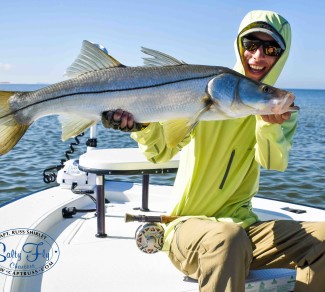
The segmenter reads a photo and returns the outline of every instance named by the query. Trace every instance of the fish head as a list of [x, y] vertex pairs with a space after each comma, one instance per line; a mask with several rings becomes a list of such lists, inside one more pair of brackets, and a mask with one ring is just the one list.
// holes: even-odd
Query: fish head
[[256, 115], [281, 114], [290, 111], [300, 110], [297, 106], [293, 106], [293, 104], [295, 97], [293, 93], [264, 84], [250, 79], [235, 72], [227, 72], [218, 75], [208, 82], [207, 91], [213, 102], [210, 110], [213, 111], [218, 112], [233, 118], [242, 117], [249, 115]]

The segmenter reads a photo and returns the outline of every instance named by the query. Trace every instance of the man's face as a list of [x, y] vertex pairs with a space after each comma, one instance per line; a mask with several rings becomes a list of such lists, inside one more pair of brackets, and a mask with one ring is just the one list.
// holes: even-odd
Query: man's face
[[[270, 56], [265, 54], [261, 45], [254, 51], [244, 50], [242, 54], [242, 60], [245, 73], [246, 77], [250, 78], [256, 81], [260, 81], [269, 71], [278, 59], [278, 56]], [[263, 33], [257, 32], [249, 35], [250, 38], [259, 39], [257, 40], [276, 42], [270, 35]]]

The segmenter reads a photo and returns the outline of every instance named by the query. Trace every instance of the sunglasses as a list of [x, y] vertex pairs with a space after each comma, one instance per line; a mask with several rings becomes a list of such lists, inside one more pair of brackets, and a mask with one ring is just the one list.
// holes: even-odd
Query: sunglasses
[[279, 56], [282, 54], [283, 50], [276, 41], [265, 41], [257, 39], [254, 39], [242, 38], [242, 45], [245, 50], [247, 50], [251, 52], [255, 52], [260, 46], [262, 46], [264, 54], [268, 56]]

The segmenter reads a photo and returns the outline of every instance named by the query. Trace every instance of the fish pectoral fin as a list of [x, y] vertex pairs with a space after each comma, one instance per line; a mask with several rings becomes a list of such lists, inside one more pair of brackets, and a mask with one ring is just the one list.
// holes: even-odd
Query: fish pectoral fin
[[66, 141], [70, 138], [75, 137], [83, 132], [90, 127], [96, 124], [96, 121], [91, 120], [83, 118], [79, 116], [69, 115], [58, 116], [62, 126], [62, 141]]
[[165, 140], [166, 144], [168, 148], [173, 148], [177, 146], [192, 130], [196, 125], [198, 121], [191, 119], [178, 119], [176, 120], [170, 120], [163, 123], [163, 128]]
[[18, 123], [15, 119], [14, 115], [11, 113], [9, 105], [9, 99], [15, 92], [0, 91], [0, 156], [10, 151], [18, 142], [22, 137], [27, 130], [30, 125], [23, 125]]
[[164, 134], [167, 147], [170, 148], [176, 147], [194, 128], [197, 124], [202, 115], [209, 110], [212, 103], [208, 98], [209, 97], [205, 97], [201, 100], [204, 102], [205, 106], [193, 115], [193, 117], [167, 121], [163, 123]]
[[84, 39], [80, 53], [74, 62], [69, 66], [64, 75], [68, 77], [73, 77], [71, 78], [77, 77], [83, 74], [104, 69], [116, 67], [125, 67], [121, 63], [94, 44]]

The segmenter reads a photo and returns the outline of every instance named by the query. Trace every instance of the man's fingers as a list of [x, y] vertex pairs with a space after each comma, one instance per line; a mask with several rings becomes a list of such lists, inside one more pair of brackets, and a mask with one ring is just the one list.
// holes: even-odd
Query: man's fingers
[[128, 120], [129, 114], [128, 112], [123, 111], [120, 117], [121, 122], [120, 123], [120, 129], [122, 129], [126, 128], [128, 124]]
[[102, 113], [102, 122], [105, 128], [111, 128], [116, 130], [120, 130], [126, 132], [130, 132], [139, 131], [146, 127], [148, 124], [143, 125], [142, 123], [136, 123], [132, 114], [128, 112], [121, 109], [118, 109], [114, 111], [110, 110]]
[[113, 120], [116, 122], [120, 122], [122, 117], [123, 111], [122, 109], [117, 109], [114, 113]]
[[134, 125], [134, 121], [133, 116], [131, 113], [129, 113], [127, 123], [127, 127], [130, 129], [132, 129]]
[[281, 124], [287, 120], [290, 119], [291, 115], [291, 113], [289, 112], [287, 112], [280, 115], [262, 115], [262, 119], [265, 121], [270, 123], [273, 124], [278, 123], [276, 124]]
[[285, 119], [285, 121], [290, 119], [291, 117], [291, 112], [285, 112], [287, 113], [283, 113], [281, 116], [284, 121]]

